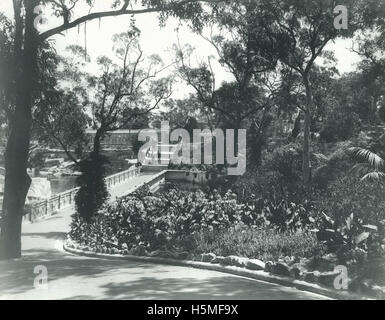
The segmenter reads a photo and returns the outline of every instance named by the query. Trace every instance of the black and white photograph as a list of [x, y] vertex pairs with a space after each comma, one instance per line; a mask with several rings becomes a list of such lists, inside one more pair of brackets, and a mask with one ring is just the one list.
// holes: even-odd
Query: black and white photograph
[[385, 300], [385, 0], [0, 0], [0, 300], [117, 300], [141, 302], [138, 319], [250, 319], [242, 302], [261, 300]]

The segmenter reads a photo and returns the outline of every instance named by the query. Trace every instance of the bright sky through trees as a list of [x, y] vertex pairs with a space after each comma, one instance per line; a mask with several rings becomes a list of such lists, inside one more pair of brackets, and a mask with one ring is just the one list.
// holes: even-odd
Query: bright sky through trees
[[[179, 26], [177, 19], [170, 18], [167, 22], [167, 26], [163, 27], [159, 27], [159, 21], [156, 14], [146, 14], [142, 15], [136, 15], [135, 19], [138, 27], [141, 31], [141, 45], [143, 50], [146, 55], [159, 54], [166, 65], [172, 62], [174, 55], [171, 49], [173, 44], [177, 42], [177, 34], [175, 30], [179, 27], [179, 37], [182, 45], [188, 44], [196, 48], [196, 56], [197, 62], [211, 55], [216, 56], [216, 51], [212, 46], [198, 35], [192, 33], [188, 27], [184, 26]], [[98, 56], [103, 55], [112, 56], [112, 36], [118, 32], [122, 32], [127, 30], [130, 24], [130, 16], [120, 16], [118, 17], [102, 19], [100, 23], [96, 20], [87, 23], [87, 38], [85, 42], [84, 25], [70, 30], [63, 36], [59, 35], [52, 38], [56, 41], [56, 47], [59, 54], [64, 54], [66, 46], [73, 44], [83, 46], [87, 45], [87, 51], [93, 55], [91, 57], [94, 61]], [[350, 51], [352, 43], [350, 39], [348, 40], [338, 40], [335, 44], [331, 43], [326, 48], [326, 50], [333, 50], [336, 56], [338, 62], [337, 67], [340, 73], [349, 72], [355, 70], [355, 65], [360, 59], [357, 54]], [[217, 87], [223, 81], [232, 79], [231, 75], [225, 72], [223, 68], [215, 62], [213, 66], [217, 79]], [[192, 90], [182, 83], [174, 86], [173, 98], [181, 98], [186, 96]], [[11, 17], [13, 15], [12, 6], [12, 1], [8, 0], [4, 0], [0, 2], [0, 11]], [[49, 26], [56, 25], [58, 22], [48, 12]], [[102, 8], [94, 7], [93, 12], [107, 8]], [[79, 5], [79, 16], [83, 13]], [[119, 28], [115, 27], [119, 24]], [[173, 72], [171, 68], [169, 72]]]

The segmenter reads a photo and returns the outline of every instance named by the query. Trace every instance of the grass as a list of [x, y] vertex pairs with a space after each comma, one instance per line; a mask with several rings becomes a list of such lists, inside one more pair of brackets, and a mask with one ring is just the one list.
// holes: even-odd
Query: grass
[[315, 235], [311, 233], [302, 231], [294, 232], [279, 232], [270, 228], [257, 229], [245, 226], [237, 226], [221, 232], [215, 232], [203, 231], [194, 235], [191, 249], [198, 253], [207, 253], [211, 252], [219, 256], [225, 256], [234, 255], [251, 258], [256, 258], [265, 261], [275, 261], [282, 257], [291, 256], [302, 258], [308, 258], [321, 254], [324, 250], [322, 246], [317, 240]]

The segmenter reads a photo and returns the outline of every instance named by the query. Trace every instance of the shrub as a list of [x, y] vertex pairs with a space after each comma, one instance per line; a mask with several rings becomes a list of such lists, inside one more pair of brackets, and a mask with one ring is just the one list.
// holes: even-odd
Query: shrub
[[271, 159], [268, 159], [271, 170], [276, 171], [279, 175], [282, 182], [286, 185], [293, 184], [301, 180], [302, 162], [302, 148], [297, 144], [292, 143], [281, 147], [277, 148], [272, 155]]
[[241, 206], [237, 203], [233, 194], [229, 193], [223, 197], [216, 192], [210, 195], [205, 194], [201, 191], [191, 192], [175, 190], [170, 190], [167, 194], [153, 195], [149, 193], [147, 189], [141, 189], [134, 194], [119, 200], [104, 207], [92, 220], [91, 226], [83, 228], [81, 219], [74, 223], [71, 235], [76, 240], [88, 245], [96, 241], [100, 244], [111, 243], [119, 247], [125, 244], [130, 248], [140, 244], [154, 250], [174, 247], [183, 242], [186, 235], [190, 235], [202, 230], [217, 231], [238, 223], [240, 220]]
[[317, 233], [317, 237], [319, 241], [324, 243], [328, 247], [328, 251], [331, 252], [336, 253], [340, 262], [349, 265], [356, 265], [360, 266], [384, 256], [385, 251], [384, 240], [385, 233], [384, 232], [384, 220], [379, 226], [364, 224], [362, 219], [356, 218], [354, 214], [352, 214], [344, 220], [334, 220], [324, 213], [319, 219], [320, 229]]
[[302, 172], [302, 153], [300, 144], [290, 143], [290, 144], [277, 148], [274, 152], [266, 157], [261, 167], [252, 173], [237, 180], [231, 187], [237, 195], [240, 202], [245, 202], [252, 201], [256, 196], [276, 202], [283, 200], [290, 202], [300, 202], [307, 198], [307, 194], [304, 190], [301, 180]]
[[332, 109], [332, 113], [329, 114], [324, 122], [323, 126], [320, 132], [320, 137], [321, 141], [326, 142], [334, 142], [347, 140], [356, 134], [360, 131], [361, 123], [359, 116], [355, 113], [350, 110], [344, 110], [340, 108], [335, 108], [337, 109]]
[[302, 230], [292, 231], [288, 230], [282, 231], [262, 223], [257, 226], [247, 226], [242, 222], [245, 218], [249, 209], [235, 201], [235, 195], [229, 192], [224, 196], [215, 193], [208, 195], [200, 191], [194, 192], [184, 192], [176, 190], [172, 190], [163, 195], [150, 195], [145, 188], [135, 193], [103, 208], [92, 220], [92, 224], [83, 224], [81, 216], [74, 217], [70, 237], [83, 245], [95, 247], [101, 246], [134, 249], [138, 246], [142, 246], [151, 251], [162, 250], [186, 251], [196, 254], [212, 252], [218, 255], [237, 255], [266, 260], [272, 260], [287, 256], [308, 257], [321, 253], [323, 249], [317, 242], [315, 235], [307, 231]]
[[384, 219], [385, 219], [385, 187], [380, 181], [362, 181], [355, 177], [349, 176], [345, 176], [337, 179], [327, 187], [325, 191], [320, 191], [315, 197], [315, 203], [318, 209], [326, 213], [334, 219], [339, 221], [343, 221], [353, 213], [357, 218], [361, 219], [368, 224], [375, 224]]
[[379, 182], [371, 182], [358, 180], [357, 178], [347, 176], [338, 179], [333, 183], [321, 194], [317, 196], [316, 204], [320, 213], [317, 220], [318, 228], [318, 239], [326, 244], [330, 252], [336, 252], [342, 263], [353, 264], [362, 264], [366, 263], [370, 260], [376, 259], [384, 256], [385, 244], [385, 234], [384, 230], [385, 218], [385, 200], [383, 196], [385, 191], [384, 185]]
[[279, 203], [274, 203], [266, 200], [262, 209], [261, 214], [266, 217], [267, 220], [281, 231], [289, 230], [293, 230], [308, 229], [314, 226], [315, 219], [314, 218], [316, 214], [315, 209], [309, 202], [305, 202], [304, 204], [288, 203], [282, 199]]
[[78, 177], [77, 182], [80, 188], [75, 198], [76, 207], [79, 214], [86, 222], [90, 222], [92, 217], [101, 209], [108, 199], [109, 195], [105, 181], [107, 159], [103, 156], [94, 152], [92, 152], [87, 159], [83, 160], [80, 164], [80, 170], [82, 175]]

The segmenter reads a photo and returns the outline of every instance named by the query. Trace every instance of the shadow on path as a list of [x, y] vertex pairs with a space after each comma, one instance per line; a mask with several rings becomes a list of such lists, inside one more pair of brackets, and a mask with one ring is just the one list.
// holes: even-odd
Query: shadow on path
[[[281, 286], [213, 271], [137, 262], [100, 259], [76, 256], [63, 251], [61, 247], [70, 223], [70, 215], [63, 213], [54, 218], [34, 224], [27, 224], [23, 226], [23, 258], [11, 261], [0, 261], [0, 299], [149, 299], [249, 299], [325, 299], [325, 297]], [[34, 273], [36, 266], [44, 266], [48, 272], [48, 289], [34, 288], [34, 282], [38, 274]]]

